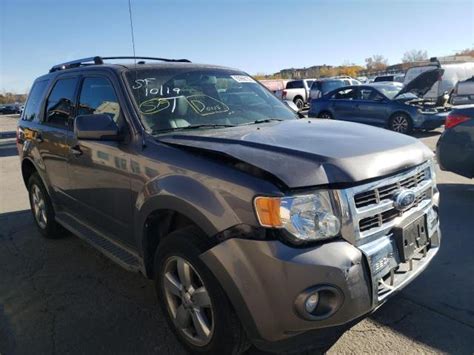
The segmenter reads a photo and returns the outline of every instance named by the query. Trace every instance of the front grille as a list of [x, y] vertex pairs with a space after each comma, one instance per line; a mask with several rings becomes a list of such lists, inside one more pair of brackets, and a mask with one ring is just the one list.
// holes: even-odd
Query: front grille
[[[373, 228], [383, 227], [383, 224], [387, 223], [393, 220], [397, 217], [402, 215], [403, 212], [397, 210], [393, 208], [386, 211], [382, 212], [370, 217], [365, 218], [360, 220], [359, 224], [359, 228], [361, 232], [367, 231]], [[426, 192], [424, 192], [417, 196], [415, 202], [412, 207], [404, 212], [408, 211], [413, 208], [414, 208], [421, 202], [429, 197]]]
[[390, 199], [396, 191], [402, 188], [415, 188], [422, 182], [428, 178], [427, 174], [425, 170], [421, 170], [421, 171], [398, 182], [393, 183], [367, 191], [359, 193], [354, 196], [354, 201], [357, 208], [360, 208], [380, 203], [382, 200]]

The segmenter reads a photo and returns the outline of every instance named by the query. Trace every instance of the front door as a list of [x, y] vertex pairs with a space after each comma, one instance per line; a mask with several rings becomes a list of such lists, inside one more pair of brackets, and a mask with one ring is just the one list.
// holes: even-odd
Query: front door
[[357, 88], [353, 87], [344, 87], [334, 93], [332, 97], [330, 98], [331, 102], [331, 106], [334, 113], [334, 118], [339, 120], [352, 121], [357, 121], [357, 111], [355, 107], [355, 101], [357, 93]]
[[385, 125], [386, 123], [388, 112], [386, 99], [381, 93], [376, 90], [372, 88], [364, 87], [360, 87], [357, 102], [358, 114], [360, 122], [377, 125]]
[[[70, 151], [68, 159], [68, 169], [70, 184], [69, 194], [75, 207], [72, 213], [89, 226], [105, 235], [131, 246], [133, 242], [132, 231], [132, 207], [129, 172], [130, 164], [128, 145], [123, 141], [91, 140], [79, 140], [75, 137], [72, 123], [68, 140], [68, 144]], [[87, 76], [83, 78], [78, 101], [77, 115], [84, 115], [105, 114], [110, 115], [120, 128], [125, 126], [123, 115], [116, 92], [110, 79], [105, 76]]]

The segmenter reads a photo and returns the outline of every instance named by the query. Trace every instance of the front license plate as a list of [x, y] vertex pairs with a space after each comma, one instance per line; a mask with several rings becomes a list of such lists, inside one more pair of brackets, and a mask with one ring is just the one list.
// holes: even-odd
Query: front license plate
[[405, 226], [399, 227], [394, 228], [393, 232], [397, 245], [401, 261], [402, 262], [406, 262], [412, 258], [416, 250], [420, 249], [425, 246], [428, 242], [427, 226], [426, 221], [426, 217], [427, 216], [423, 215]]

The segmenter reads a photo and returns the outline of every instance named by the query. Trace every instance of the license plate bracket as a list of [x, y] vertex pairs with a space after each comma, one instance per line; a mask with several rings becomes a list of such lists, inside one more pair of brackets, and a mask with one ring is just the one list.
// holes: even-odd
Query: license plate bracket
[[393, 229], [393, 233], [398, 249], [401, 262], [406, 262], [410, 260], [413, 256], [416, 250], [426, 246], [428, 243], [428, 233], [427, 228], [426, 215], [424, 215], [419, 217], [413, 221], [404, 226], [396, 227]]

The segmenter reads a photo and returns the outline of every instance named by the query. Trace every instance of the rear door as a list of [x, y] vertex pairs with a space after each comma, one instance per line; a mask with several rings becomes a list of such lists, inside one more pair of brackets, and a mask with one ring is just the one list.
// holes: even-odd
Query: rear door
[[[69, 194], [72, 199], [72, 213], [84, 221], [91, 227], [126, 244], [132, 245], [132, 216], [133, 216], [130, 185], [130, 173], [131, 165], [129, 148], [126, 137], [123, 141], [91, 140], [78, 140], [75, 136], [73, 130], [73, 123], [71, 125], [67, 143], [69, 149], [68, 160], [68, 169], [70, 184]], [[123, 132], [128, 132], [127, 127], [116, 89], [113, 84], [113, 78], [105, 73], [100, 75], [83, 76], [80, 91], [79, 89], [77, 115], [85, 115], [106, 114], [112, 117]]]
[[78, 76], [60, 76], [53, 85], [51, 90], [46, 100], [42, 122], [34, 128], [33, 136], [43, 165], [49, 180], [50, 188], [50, 193], [55, 195], [55, 201], [60, 204], [66, 201], [66, 193], [68, 186], [67, 162], [69, 151], [66, 142], [68, 131], [68, 123], [75, 113], [75, 99], [78, 81]]

